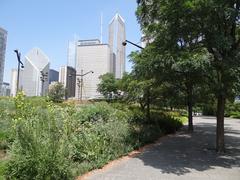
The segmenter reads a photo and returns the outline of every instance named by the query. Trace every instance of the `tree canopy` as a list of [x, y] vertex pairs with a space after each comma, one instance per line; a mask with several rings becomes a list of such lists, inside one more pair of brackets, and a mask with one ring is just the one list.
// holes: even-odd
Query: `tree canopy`
[[[163, 72], [167, 66], [162, 66], [162, 63], [170, 64], [163, 60], [173, 61], [178, 71], [191, 72], [191, 78], [198, 72], [197, 68], [200, 61], [196, 61], [201, 53], [205, 51], [209, 61], [208, 71], [204, 74], [208, 79], [204, 82], [208, 82], [209, 89], [214, 93], [217, 100], [217, 132], [216, 147], [219, 152], [224, 151], [224, 110], [226, 99], [234, 95], [239, 92], [240, 64], [240, 1], [238, 0], [138, 0], [137, 18], [145, 35], [145, 40], [150, 42], [151, 52], [155, 56], [149, 55], [151, 57], [155, 57], [155, 63], [161, 59], [159, 64], [152, 67], [158, 72]], [[159, 73], [154, 74], [159, 75]]]

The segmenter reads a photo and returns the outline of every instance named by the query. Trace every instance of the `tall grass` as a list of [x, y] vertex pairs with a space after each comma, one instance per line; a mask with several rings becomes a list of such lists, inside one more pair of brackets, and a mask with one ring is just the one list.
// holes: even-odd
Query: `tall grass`
[[165, 133], [174, 133], [182, 124], [177, 120], [161, 113], [153, 113], [151, 122], [147, 122], [139, 109], [134, 108], [132, 109], [121, 106], [113, 106], [103, 102], [81, 106], [69, 105], [60, 106], [41, 99], [38, 104], [36, 98], [32, 101], [21, 93], [14, 99], [14, 112], [11, 116], [12, 121], [11, 125], [12, 133], [12, 142], [10, 147], [9, 160], [4, 170], [6, 179], [43, 179], [72, 179], [76, 176], [92, 169], [99, 168], [109, 161], [125, 154], [132, 150], [155, 140], [161, 135]]

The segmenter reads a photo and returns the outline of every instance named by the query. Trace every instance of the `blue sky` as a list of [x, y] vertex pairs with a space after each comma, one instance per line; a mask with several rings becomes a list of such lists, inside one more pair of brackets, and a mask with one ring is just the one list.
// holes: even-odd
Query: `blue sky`
[[[67, 53], [68, 41], [73, 39], [75, 33], [82, 39], [100, 38], [100, 14], [103, 13], [103, 42], [107, 44], [108, 38], [108, 24], [117, 11], [124, 19], [126, 24], [126, 35], [127, 39], [136, 43], [140, 41], [141, 35], [140, 28], [137, 22], [135, 14], [136, 6], [137, 8], [136, 0], [55, 0], [0, 0], [0, 26], [8, 31], [7, 49], [6, 51], [5, 66], [4, 81], [10, 82], [11, 76], [11, 69], [17, 67], [17, 60], [13, 50], [18, 48], [22, 55], [22, 59], [29, 50], [34, 47], [39, 47], [47, 54], [50, 60], [50, 64], [51, 68], [58, 70], [60, 66], [65, 65], [67, 61]], [[132, 51], [137, 50], [134, 46], [128, 45], [127, 48], [127, 55]], [[126, 70], [130, 72], [131, 65], [128, 61], [126, 64]]]

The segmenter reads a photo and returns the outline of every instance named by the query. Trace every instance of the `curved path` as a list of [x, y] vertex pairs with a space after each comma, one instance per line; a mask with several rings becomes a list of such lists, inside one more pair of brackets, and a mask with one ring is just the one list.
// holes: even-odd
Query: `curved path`
[[195, 130], [193, 134], [189, 134], [183, 130], [175, 135], [171, 135], [164, 138], [152, 147], [148, 148], [142, 153], [133, 158], [121, 161], [115, 165], [102, 171], [96, 171], [90, 174], [86, 179], [95, 180], [189, 180], [240, 180], [240, 120], [228, 118], [225, 119], [225, 140], [227, 152], [224, 154], [216, 154], [214, 149], [215, 145], [215, 129], [216, 119], [213, 117], [195, 117], [194, 120]]

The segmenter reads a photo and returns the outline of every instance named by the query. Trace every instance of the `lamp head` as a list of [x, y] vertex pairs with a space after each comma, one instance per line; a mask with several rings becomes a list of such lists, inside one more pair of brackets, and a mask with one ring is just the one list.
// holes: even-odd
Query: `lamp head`
[[123, 46], [126, 46], [127, 44], [126, 40], [125, 42], [124, 40], [122, 43]]

